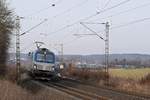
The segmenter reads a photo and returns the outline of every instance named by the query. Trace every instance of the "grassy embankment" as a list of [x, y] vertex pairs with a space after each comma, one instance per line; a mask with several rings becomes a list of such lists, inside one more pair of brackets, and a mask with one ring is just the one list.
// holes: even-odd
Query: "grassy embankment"
[[48, 89], [44, 89], [39, 86], [38, 87], [34, 87], [37, 85], [33, 84], [35, 85], [32, 85], [32, 87], [28, 86], [26, 90], [26, 88], [21, 88], [23, 87], [18, 86], [15, 84], [5, 80], [0, 80], [0, 100], [70, 100], [72, 99], [65, 94], [60, 93], [52, 89], [53, 90]]
[[[90, 83], [102, 86], [106, 86], [105, 85], [118, 89], [126, 91], [136, 92], [140, 93], [149, 94], [150, 96], [150, 68], [132, 69], [110, 69], [109, 71], [109, 75], [110, 76], [106, 76], [104, 71], [100, 70], [94, 70], [96, 71], [85, 69], [76, 69], [73, 65], [66, 70], [67, 75], [70, 77], [72, 77], [83, 81], [87, 83], [89, 82]], [[106, 78], [107, 78], [109, 77], [109, 83], [107, 83]]]
[[8, 69], [8, 72], [5, 78], [1, 78], [0, 81], [0, 100], [71, 100], [73, 99], [66, 94], [62, 93], [50, 88], [49, 89], [45, 88], [44, 88], [41, 86], [32, 82], [30, 81], [32, 80], [28, 80], [20, 81], [18, 85], [16, 79], [16, 72], [14, 67], [12, 67]]
[[132, 79], [139, 80], [150, 73], [150, 68], [141, 68], [139, 69], [110, 69], [110, 71], [109, 71], [111, 76], [116, 77], [124, 78], [129, 79], [127, 78]]

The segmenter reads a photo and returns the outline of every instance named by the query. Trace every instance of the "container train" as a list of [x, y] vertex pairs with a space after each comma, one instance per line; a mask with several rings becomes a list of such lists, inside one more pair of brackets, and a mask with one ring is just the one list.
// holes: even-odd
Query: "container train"
[[34, 78], [51, 79], [53, 80], [60, 79], [61, 76], [59, 72], [58, 66], [56, 65], [55, 54], [46, 48], [39, 48], [33, 52], [30, 52], [29, 55], [31, 59], [31, 67], [29, 69], [30, 75]]

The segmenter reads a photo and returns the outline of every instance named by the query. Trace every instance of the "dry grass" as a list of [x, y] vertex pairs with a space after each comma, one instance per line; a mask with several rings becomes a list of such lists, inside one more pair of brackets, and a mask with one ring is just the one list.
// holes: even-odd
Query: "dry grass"
[[125, 91], [135, 92], [141, 94], [139, 93], [150, 95], [150, 88], [149, 84], [141, 84], [141, 82], [140, 81], [136, 81], [132, 79], [129, 79], [117, 77], [111, 77], [109, 81], [110, 86], [117, 89]]
[[[95, 85], [104, 86], [106, 85], [111, 87], [114, 88], [121, 90], [127, 91], [134, 92], [142, 93], [150, 95], [150, 74], [146, 73], [147, 71], [147, 69], [119, 69], [116, 71], [115, 69], [115, 75], [112, 75], [112, 73], [108, 76], [106, 76], [105, 72], [101, 70], [96, 70], [96, 71], [85, 69], [78, 69], [76, 68], [72, 65], [65, 71], [67, 76], [81, 80], [87, 83], [91, 83]], [[109, 82], [107, 80], [107, 78], [109, 78]], [[134, 74], [136, 77], [133, 77]], [[140, 74], [138, 75], [136, 76], [136, 74]], [[129, 75], [133, 74], [132, 76]], [[107, 82], [109, 83], [107, 84], [106, 84]], [[121, 72], [118, 72], [119, 71]], [[119, 76], [116, 76], [117, 75]]]
[[[17, 75], [18, 77], [16, 65], [11, 64], [11, 65], [8, 66], [7, 69], [6, 73], [5, 78], [6, 79], [14, 83], [17, 83]], [[27, 70], [26, 70], [21, 66], [22, 67], [18, 70], [20, 71], [19, 76], [22, 76], [25, 72], [27, 75]]]
[[17, 75], [16, 68], [15, 66], [10, 66], [12, 67], [7, 67], [7, 74], [5, 75], [6, 79], [14, 83], [16, 83], [17, 79]]
[[150, 73], [145, 76], [146, 77], [141, 78], [140, 83], [143, 84], [150, 84]]
[[93, 71], [89, 70], [85, 68], [80, 69], [76, 68], [70, 68], [66, 70], [67, 71], [64, 71], [68, 73], [64, 75], [75, 78], [80, 80], [87, 81], [94, 81], [105, 80], [109, 78], [109, 75], [104, 72], [103, 70]]
[[111, 75], [111, 76], [116, 77], [124, 78], [128, 79], [128, 78], [136, 80], [140, 80], [141, 78], [145, 76], [149, 73], [150, 73], [150, 68], [146, 68], [132, 69], [123, 69], [119, 68], [121, 69], [110, 69], [109, 71]]
[[[64, 74], [70, 77], [72, 77], [83, 81], [87, 83], [87, 82], [102, 86], [102, 85], [106, 85], [106, 79], [109, 78], [109, 86], [114, 88], [126, 91], [137, 92], [146, 94], [150, 95], [150, 85], [149, 87], [150, 81], [150, 74], [148, 74], [144, 77], [138, 80], [136, 80], [133, 78], [126, 78], [120, 77], [106, 76], [105, 72], [101, 70], [96, 71], [85, 69], [78, 69], [74, 67], [70, 66], [63, 74]], [[0, 81], [0, 100], [27, 100], [25, 99], [32, 100], [67, 100], [65, 99], [71, 100], [65, 95], [64, 97], [63, 95], [56, 92], [56, 91], [44, 89], [39, 87], [34, 84], [30, 84], [30, 82], [28, 81], [23, 81], [20, 86], [15, 85], [16, 79], [16, 72], [14, 67], [10, 67], [12, 68], [9, 68], [8, 73], [6, 77], [8, 79], [12, 82], [11, 83], [7, 81]]]
[[112, 69], [111, 68], [110, 73], [112, 77], [110, 79], [110, 84], [113, 84], [114, 87], [118, 89], [125, 90], [123, 91], [128, 91], [142, 93], [150, 95], [150, 68], [143, 68], [139, 69]]
[[[16, 70], [15, 66], [12, 66], [7, 69], [7, 73], [5, 77], [6, 78], [1, 79], [0, 82], [0, 100], [72, 100], [74, 99], [68, 96], [68, 95], [61, 92], [55, 90], [51, 88], [48, 89], [32, 82], [31, 81], [30, 79], [26, 80], [19, 80], [21, 81], [17, 82], [17, 77]], [[22, 74], [25, 71], [21, 69]]]
[[[60, 94], [60, 93], [53, 90], [45, 89], [38, 88], [38, 90], [36, 87], [36, 92], [34, 92], [34, 93], [26, 89], [24, 89], [20, 87], [15, 84], [5, 80], [0, 80], [0, 100], [71, 100], [71, 98], [70, 98], [66, 95]], [[35, 90], [35, 87], [34, 88]]]

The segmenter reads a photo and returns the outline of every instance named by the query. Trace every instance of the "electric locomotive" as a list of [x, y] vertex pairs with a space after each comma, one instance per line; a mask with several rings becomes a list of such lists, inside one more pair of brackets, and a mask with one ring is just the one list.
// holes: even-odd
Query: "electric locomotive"
[[30, 70], [32, 77], [37, 78], [41, 78], [52, 79], [56, 79], [60, 78], [60, 74], [58, 70], [57, 69], [55, 62], [56, 62], [55, 59], [55, 54], [49, 50], [45, 48], [38, 48], [37, 50], [29, 54], [31, 56], [32, 60], [32, 62]]

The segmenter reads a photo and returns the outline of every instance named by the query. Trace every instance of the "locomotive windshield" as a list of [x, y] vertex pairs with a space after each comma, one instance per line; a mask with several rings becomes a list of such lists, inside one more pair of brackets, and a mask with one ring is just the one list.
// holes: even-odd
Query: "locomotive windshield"
[[35, 60], [38, 62], [49, 63], [54, 63], [54, 59], [55, 59], [53, 54], [50, 53], [46, 54], [41, 53], [37, 53], [35, 56]]

